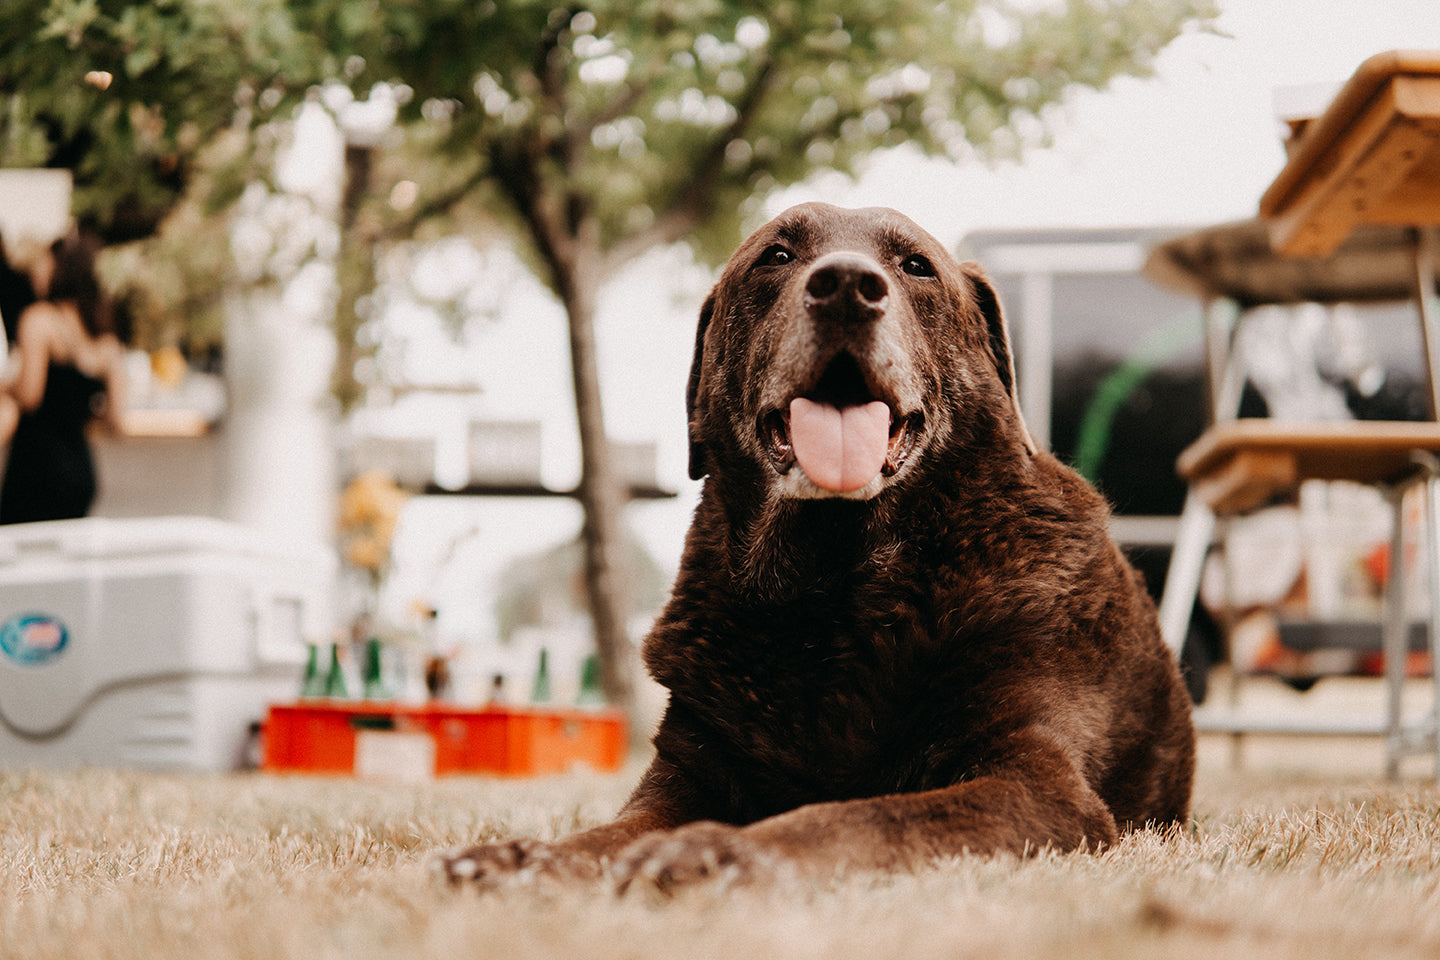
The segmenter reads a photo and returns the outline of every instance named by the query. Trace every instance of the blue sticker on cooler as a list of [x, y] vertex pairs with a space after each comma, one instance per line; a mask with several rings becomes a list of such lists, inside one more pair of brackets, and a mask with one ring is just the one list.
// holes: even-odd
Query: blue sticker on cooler
[[60, 655], [68, 644], [69, 634], [64, 624], [57, 618], [42, 614], [28, 613], [11, 617], [0, 625], [0, 650], [13, 661], [28, 665], [42, 664]]

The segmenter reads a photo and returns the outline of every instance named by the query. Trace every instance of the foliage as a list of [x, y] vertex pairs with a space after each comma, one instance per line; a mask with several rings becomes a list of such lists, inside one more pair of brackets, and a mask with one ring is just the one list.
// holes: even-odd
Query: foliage
[[376, 82], [398, 84], [411, 93], [401, 112], [426, 149], [443, 149], [444, 166], [418, 159], [423, 193], [401, 229], [471, 199], [507, 200], [533, 233], [539, 220], [572, 225], [592, 216], [612, 266], [650, 243], [687, 238], [714, 261], [726, 253], [767, 192], [825, 168], [852, 173], [871, 150], [902, 143], [956, 157], [1012, 152], [1044, 138], [1043, 114], [1073, 85], [1102, 86], [1119, 73], [1148, 73], [1156, 53], [1187, 25], [1213, 16], [1212, 0], [1078, 0], [1037, 6], [993, 0], [737, 3], [718, 0], [604, 0], [562, 7], [549, 0], [168, 0], [140, 5], [123, 0], [9, 0], [0, 33], [0, 166], [67, 166], [76, 172], [76, 215], [114, 240], [149, 235], [195, 177], [200, 152], [220, 133], [284, 116], [317, 82], [344, 81], [363, 97]]
[[605, 0], [565, 7], [543, 0], [504, 3], [388, 2], [361, 19], [346, 0], [312, 0], [299, 10], [328, 49], [349, 51], [350, 81], [359, 92], [378, 82], [399, 82], [412, 92], [401, 120], [425, 124], [427, 139], [450, 159], [445, 186], [423, 182], [417, 215], [446, 209], [481, 185], [496, 187], [548, 269], [542, 275], [556, 285], [554, 266], [585, 227], [611, 269], [650, 244], [686, 239], [713, 261], [726, 255], [767, 194], [822, 169], [852, 173], [873, 150], [902, 144], [961, 159], [1009, 153], [1044, 139], [1046, 110], [1075, 85], [1101, 87], [1118, 74], [1146, 74], [1156, 54], [1188, 24], [1214, 15], [1210, 0], [1078, 0], [1039, 7], [981, 0], [912, 0], [880, 5], [861, 0], [831, 2], [725, 3], [718, 0]]
[[278, 139], [268, 121], [288, 116], [313, 85], [336, 71], [334, 65], [298, 27], [285, 0], [160, 0], [148, 4], [117, 0], [7, 0], [0, 21], [0, 167], [69, 168], [75, 183], [72, 211], [82, 229], [95, 232], [112, 246], [102, 264], [107, 285], [125, 302], [136, 342], [149, 348], [182, 340], [193, 346], [213, 347], [219, 339], [219, 293], [231, 274], [224, 223], [214, 215], [238, 199], [242, 185], [262, 171]]
[[76, 179], [76, 218], [114, 241], [150, 235], [178, 200], [192, 176], [199, 153], [228, 128], [287, 114], [297, 97], [323, 76], [327, 61], [317, 57], [312, 40], [299, 32], [284, 0], [166, 0], [142, 4], [118, 0], [7, 0], [0, 36], [0, 166], [70, 167]]

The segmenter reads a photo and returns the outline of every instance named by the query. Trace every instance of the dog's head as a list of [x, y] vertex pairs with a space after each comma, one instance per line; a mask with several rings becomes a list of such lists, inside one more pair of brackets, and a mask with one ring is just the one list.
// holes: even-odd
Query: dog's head
[[820, 203], [793, 207], [749, 237], [734, 254], [702, 309], [688, 391], [692, 477], [725, 472], [729, 464], [760, 471], [777, 497], [868, 499], [899, 482], [942, 445], [982, 437], [1035, 452], [1015, 402], [1015, 379], [1006, 328], [995, 291], [975, 264], [959, 264], [934, 237], [894, 210], [876, 208], [847, 210]]

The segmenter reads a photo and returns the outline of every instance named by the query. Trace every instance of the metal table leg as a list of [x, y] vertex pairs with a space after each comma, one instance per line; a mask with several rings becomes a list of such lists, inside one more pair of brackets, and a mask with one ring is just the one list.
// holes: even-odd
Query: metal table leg
[[1215, 515], [1192, 491], [1187, 496], [1180, 520], [1163, 590], [1159, 612], [1162, 637], [1174, 656], [1179, 658], [1188, 630], [1193, 608], [1196, 601], [1205, 560], [1214, 535]]

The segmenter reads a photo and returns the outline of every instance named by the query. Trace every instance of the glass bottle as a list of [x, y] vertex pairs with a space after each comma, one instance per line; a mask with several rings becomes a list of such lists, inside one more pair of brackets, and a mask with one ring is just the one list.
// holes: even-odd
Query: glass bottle
[[550, 703], [551, 693], [548, 665], [548, 650], [542, 647], [539, 654], [539, 660], [531, 697], [531, 702], [539, 704]]
[[320, 669], [320, 658], [319, 645], [311, 642], [307, 647], [306, 665], [300, 693], [302, 699], [322, 697], [326, 695], [326, 679]]
[[600, 667], [598, 655], [592, 653], [583, 659], [580, 686], [576, 701], [577, 706], [584, 707], [603, 707], [606, 703], [601, 682]]
[[326, 679], [324, 696], [331, 698], [342, 699], [349, 697], [344, 675], [340, 660], [340, 649], [338, 644], [331, 644], [330, 663]]
[[383, 646], [378, 638], [372, 637], [366, 640], [362, 674], [363, 695], [366, 700], [391, 700], [392, 695], [384, 679], [383, 662]]

